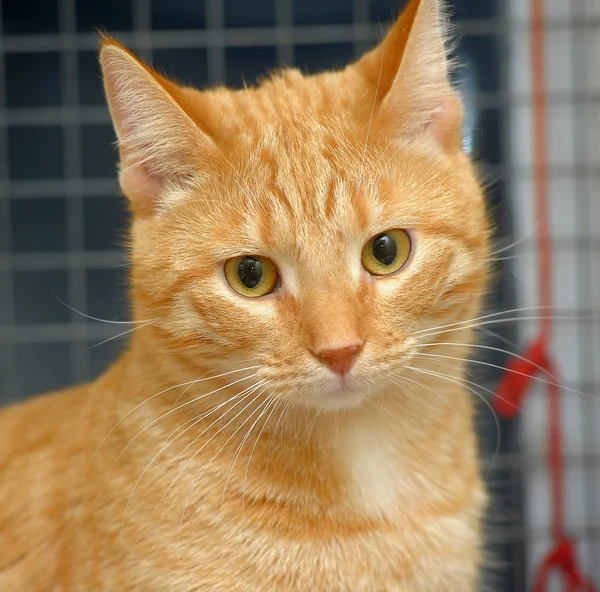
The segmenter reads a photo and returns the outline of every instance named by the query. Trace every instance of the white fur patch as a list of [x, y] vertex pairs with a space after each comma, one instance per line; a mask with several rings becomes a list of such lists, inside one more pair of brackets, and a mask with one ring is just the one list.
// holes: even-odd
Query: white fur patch
[[402, 467], [394, 441], [395, 439], [390, 426], [379, 418], [371, 416], [363, 417], [359, 415], [339, 430], [336, 446], [336, 453], [346, 470], [348, 493], [351, 501], [370, 514], [382, 515], [394, 512], [398, 503], [400, 491], [406, 488], [406, 474]]

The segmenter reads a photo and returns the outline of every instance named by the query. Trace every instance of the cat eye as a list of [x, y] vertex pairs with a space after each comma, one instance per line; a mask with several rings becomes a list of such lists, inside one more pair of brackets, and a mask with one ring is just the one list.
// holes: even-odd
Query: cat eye
[[241, 256], [230, 259], [225, 263], [224, 270], [225, 276], [229, 284], [235, 291], [244, 296], [254, 298], [264, 296], [270, 293], [276, 288], [278, 281], [278, 274], [273, 262], [266, 258], [258, 256]]
[[379, 234], [370, 239], [365, 245], [362, 252], [362, 263], [365, 268], [370, 274], [378, 276], [389, 275], [396, 272], [406, 264], [411, 252], [411, 242], [409, 234], [405, 230], [397, 229], [392, 229]]

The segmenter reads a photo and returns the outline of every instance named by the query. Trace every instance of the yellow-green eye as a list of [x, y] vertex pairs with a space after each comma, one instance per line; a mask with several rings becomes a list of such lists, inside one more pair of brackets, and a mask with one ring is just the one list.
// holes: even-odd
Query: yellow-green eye
[[269, 259], [258, 256], [242, 256], [230, 259], [225, 263], [224, 270], [227, 281], [234, 290], [240, 294], [249, 297], [259, 297], [264, 296], [272, 292], [277, 285], [278, 275], [275, 266]]
[[392, 274], [400, 269], [407, 261], [411, 252], [411, 243], [409, 235], [406, 231], [399, 229], [392, 229], [377, 235], [370, 239], [365, 245], [362, 252], [362, 263], [365, 268], [370, 274], [379, 276]]

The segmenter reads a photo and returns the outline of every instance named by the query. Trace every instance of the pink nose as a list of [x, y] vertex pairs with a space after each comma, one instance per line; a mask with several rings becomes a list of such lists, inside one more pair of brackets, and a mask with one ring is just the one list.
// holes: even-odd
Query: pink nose
[[353, 345], [341, 348], [320, 350], [320, 351], [314, 353], [315, 357], [322, 363], [331, 369], [334, 373], [338, 374], [342, 377], [349, 373], [355, 362], [362, 348], [362, 344], [358, 345]]

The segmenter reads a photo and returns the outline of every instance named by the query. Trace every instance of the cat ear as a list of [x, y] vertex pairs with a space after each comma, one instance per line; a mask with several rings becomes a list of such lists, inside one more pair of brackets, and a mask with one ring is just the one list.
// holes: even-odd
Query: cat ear
[[169, 196], [172, 201], [179, 192], [173, 190], [188, 185], [201, 169], [202, 163], [214, 155], [217, 149], [212, 139], [199, 128], [185, 110], [185, 100], [180, 88], [145, 65], [119, 43], [109, 39], [103, 39], [100, 51], [100, 59], [106, 95], [119, 145], [120, 157], [120, 169], [119, 180], [124, 194], [130, 199], [134, 212], [148, 214], [168, 207]]
[[376, 85], [377, 91], [379, 123], [385, 128], [409, 135], [427, 133], [432, 135], [445, 150], [462, 149], [461, 132], [463, 113], [462, 104], [449, 79], [449, 62], [446, 41], [446, 27], [441, 0], [411, 0], [399, 18], [394, 24], [380, 45], [358, 62], [371, 83]]

